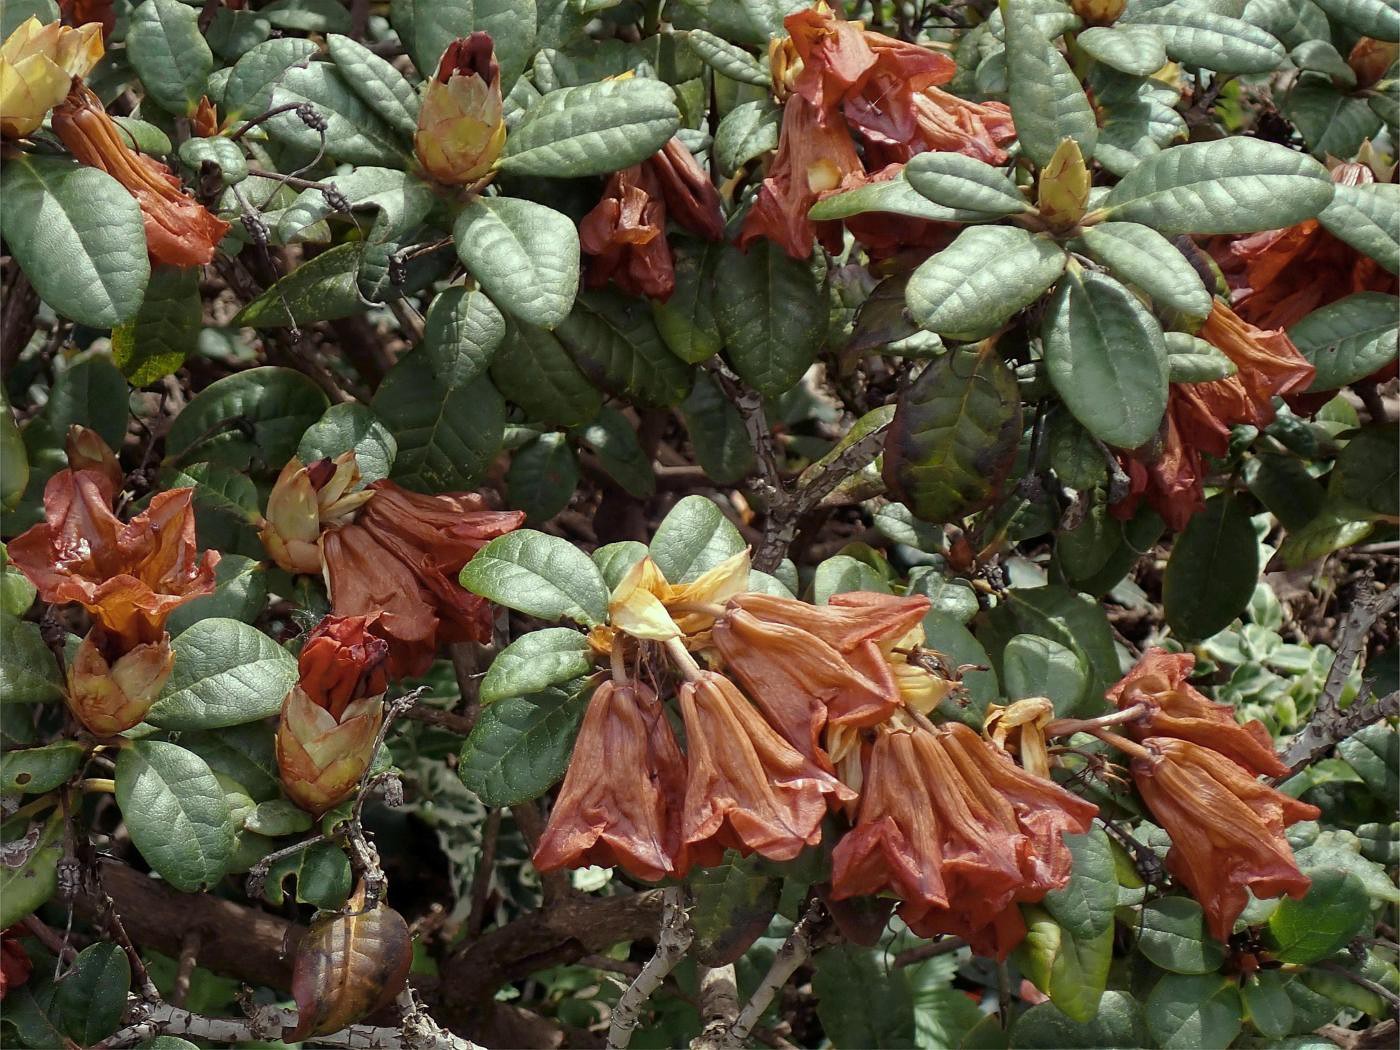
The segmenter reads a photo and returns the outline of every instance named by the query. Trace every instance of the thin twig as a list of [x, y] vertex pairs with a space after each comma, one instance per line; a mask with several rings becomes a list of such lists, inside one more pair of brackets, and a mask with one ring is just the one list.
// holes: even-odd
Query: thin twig
[[804, 964], [823, 943], [829, 930], [830, 918], [824, 906], [818, 901], [814, 900], [777, 952], [769, 969], [730, 1029], [726, 1045], [730, 1047], [742, 1047], [777, 994], [800, 966]]
[[483, 929], [491, 879], [494, 868], [497, 841], [503, 812], [500, 808], [492, 808], [488, 815], [482, 831], [481, 847], [473, 877], [470, 894], [470, 910], [465, 928], [467, 939], [474, 939]]
[[202, 939], [201, 933], [197, 929], [188, 931], [182, 942], [177, 971], [170, 1002], [177, 1007], [184, 1007], [187, 1001]]
[[640, 1023], [642, 1008], [686, 953], [693, 937], [686, 913], [683, 887], [673, 886], [663, 890], [663, 914], [658, 935], [656, 952], [621, 997], [614, 1009], [606, 1043], [608, 1050], [622, 1050], [629, 1045], [633, 1033]]
[[896, 969], [917, 964], [931, 958], [954, 952], [966, 946], [966, 941], [956, 937], [944, 936], [937, 940], [926, 942], [905, 950], [895, 955], [892, 961], [892, 968]]

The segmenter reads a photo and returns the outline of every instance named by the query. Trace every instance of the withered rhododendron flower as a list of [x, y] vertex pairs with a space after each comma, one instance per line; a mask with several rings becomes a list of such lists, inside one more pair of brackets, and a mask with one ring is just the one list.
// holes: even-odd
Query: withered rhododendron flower
[[73, 29], [55, 21], [44, 26], [32, 15], [17, 27], [0, 45], [0, 137], [11, 139], [26, 137], [40, 127], [46, 114], [68, 95], [73, 77], [85, 77], [104, 54], [102, 26], [94, 22]]
[[688, 773], [683, 814], [682, 840], [694, 863], [709, 867], [719, 863], [727, 847], [779, 861], [792, 860], [806, 846], [818, 843], [828, 795], [837, 800], [850, 800], [855, 794], [783, 740], [727, 677], [703, 670], [679, 687], [678, 696], [686, 733]]
[[1210, 933], [1219, 940], [1227, 941], [1248, 900], [1246, 888], [1262, 899], [1284, 894], [1300, 899], [1310, 886], [1310, 879], [1300, 872], [1284, 833], [1286, 826], [1319, 817], [1319, 808], [1293, 799], [1262, 783], [1228, 757], [1192, 741], [1169, 738], [1148, 738], [1142, 743], [1153, 755], [1132, 760], [1133, 781], [1156, 821], [1166, 830], [1173, 842], [1166, 859], [1166, 868], [1190, 890], [1205, 912]]
[[688, 866], [681, 844], [681, 818], [686, 789], [686, 764], [655, 692], [640, 682], [617, 683], [610, 681], [599, 686], [590, 699], [566, 775], [532, 860], [539, 872], [590, 865], [620, 866], [637, 878], [648, 881], [684, 874]]
[[820, 744], [826, 724], [871, 725], [884, 719], [901, 703], [901, 692], [881, 644], [893, 644], [920, 623], [930, 604], [923, 596], [898, 597], [860, 592], [834, 595], [828, 606], [815, 606], [796, 600], [755, 593], [733, 597], [726, 612], [713, 626], [712, 639], [725, 664], [779, 732], [808, 759], [830, 769], [830, 758]]
[[613, 173], [608, 179], [602, 199], [579, 223], [579, 233], [582, 252], [592, 257], [587, 270], [588, 286], [600, 287], [611, 281], [628, 294], [665, 300], [674, 292], [673, 256], [665, 235], [666, 210], [658, 179], [646, 164], [632, 166]]
[[102, 170], [117, 180], [138, 201], [143, 219], [148, 251], [153, 262], [183, 267], [210, 263], [219, 240], [227, 233], [230, 226], [181, 189], [181, 184], [164, 165], [127, 147], [121, 132], [95, 94], [77, 80], [65, 100], [54, 110], [52, 128], [79, 162]]
[[1212, 702], [1190, 685], [1188, 679], [1194, 667], [1195, 657], [1190, 654], [1173, 654], [1159, 648], [1149, 649], [1128, 674], [1108, 691], [1107, 699], [1122, 710], [1137, 704], [1148, 704], [1150, 709], [1146, 717], [1126, 724], [1123, 728], [1132, 738], [1140, 741], [1148, 737], [1173, 737], [1190, 741], [1223, 754], [1253, 774], [1275, 777], [1286, 775], [1290, 769], [1278, 757], [1266, 727], [1256, 719], [1240, 725], [1229, 706]]
[[391, 481], [381, 480], [367, 486], [373, 496], [364, 504], [354, 522], [327, 530], [322, 537], [323, 558], [333, 613], [344, 616], [382, 614], [375, 630], [390, 643], [390, 677], [398, 678], [425, 673], [441, 642], [488, 641], [492, 630], [489, 603], [458, 585], [459, 570], [489, 541], [520, 526], [524, 513], [491, 511], [477, 493], [426, 495], [411, 492]]
[[46, 484], [44, 499], [45, 519], [8, 544], [9, 559], [32, 581], [46, 602], [81, 602], [105, 631], [110, 652], [125, 652], [138, 644], [161, 641], [169, 614], [187, 601], [213, 592], [219, 553], [211, 551], [198, 555], [191, 488], [172, 489], [156, 494], [148, 508], [124, 525], [111, 509], [115, 491], [110, 479], [94, 471], [62, 470]]
[[259, 535], [264, 547], [278, 566], [292, 573], [317, 574], [322, 571], [322, 556], [319, 540], [323, 528], [345, 523], [373, 494], [369, 489], [356, 489], [360, 476], [355, 453], [351, 451], [333, 459], [324, 459], [306, 466], [294, 456], [283, 468], [269, 495], [266, 515], [259, 526]]
[[1363, 89], [1371, 87], [1384, 77], [1386, 73], [1400, 56], [1400, 43], [1379, 40], [1364, 36], [1357, 40], [1347, 58], [1348, 64], [1357, 77], [1357, 89]]
[[386, 682], [387, 645], [373, 634], [374, 616], [329, 616], [312, 632], [299, 659], [299, 680], [284, 700], [276, 738], [276, 752], [283, 788], [294, 803], [318, 817], [351, 795], [373, 758], [373, 749], [383, 717], [383, 693]]
[[933, 85], [913, 95], [916, 134], [911, 140], [894, 144], [873, 138], [868, 143], [867, 158], [877, 165], [906, 161], [919, 153], [933, 151], [962, 153], [995, 166], [1004, 164], [1009, 156], [1004, 147], [1015, 140], [1016, 134], [1009, 107], [999, 102], [978, 103], [961, 98]]
[[483, 179], [492, 169], [504, 145], [506, 136], [499, 69], [490, 35], [482, 30], [453, 41], [445, 50], [436, 73], [425, 88], [414, 139], [415, 153], [426, 172], [436, 181], [451, 185], [467, 185]]
[[640, 559], [614, 588], [609, 599], [609, 622], [612, 627], [635, 638], [662, 641], [708, 630], [715, 622], [715, 606], [744, 591], [748, 584], [750, 569], [749, 554], [745, 550], [725, 560], [685, 584], [671, 584], [649, 556]]
[[1174, 385], [1169, 389], [1168, 404], [1159, 442], [1153, 447], [1117, 456], [1129, 479], [1129, 492], [1125, 498], [1110, 506], [1110, 512], [1121, 520], [1131, 520], [1141, 499], [1145, 499], [1173, 530], [1182, 530], [1193, 515], [1205, 509], [1203, 483], [1206, 471], [1201, 453], [1198, 449], [1183, 442], [1177, 414], [1196, 410], [1193, 402], [1187, 402], [1180, 394], [1181, 385]]
[[22, 926], [17, 925], [0, 932], [0, 1001], [4, 998], [9, 989], [26, 983], [32, 972], [32, 964], [20, 939], [24, 932]]

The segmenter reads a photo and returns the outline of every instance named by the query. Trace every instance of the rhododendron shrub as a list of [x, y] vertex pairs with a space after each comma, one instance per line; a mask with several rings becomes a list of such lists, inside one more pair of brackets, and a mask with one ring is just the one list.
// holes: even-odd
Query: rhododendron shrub
[[450, 1047], [1362, 1047], [1392, 1043], [1400, 998], [1397, 635], [1400, 16], [1390, 0], [985, 0], [754, 4], [715, 0], [6, 0], [0, 22], [0, 1046], [279, 1045]]

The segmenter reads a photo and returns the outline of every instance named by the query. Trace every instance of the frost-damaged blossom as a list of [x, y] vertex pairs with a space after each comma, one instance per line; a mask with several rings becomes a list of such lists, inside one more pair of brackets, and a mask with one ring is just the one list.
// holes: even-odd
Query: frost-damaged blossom
[[220, 240], [230, 227], [183, 190], [180, 183], [164, 165], [128, 147], [121, 132], [94, 93], [75, 79], [70, 92], [54, 112], [52, 123], [54, 131], [79, 162], [103, 170], [117, 180], [138, 202], [143, 219], [148, 251], [153, 262], [182, 267], [209, 263]]
[[327, 616], [309, 635], [298, 660], [299, 678], [284, 700], [276, 737], [276, 753], [283, 788], [292, 801], [318, 817], [351, 795], [373, 758], [373, 749], [383, 717], [383, 695], [387, 682], [388, 644], [376, 634], [377, 616]]
[[1248, 890], [1261, 899], [1285, 894], [1296, 899], [1304, 896], [1311, 882], [1299, 870], [1284, 833], [1287, 825], [1319, 817], [1320, 810], [1261, 783], [1235, 761], [1211, 748], [1183, 739], [1152, 737], [1142, 741], [1150, 755], [1132, 760], [1133, 779], [1154, 820], [1168, 832], [1173, 844], [1166, 857], [1166, 868], [1190, 890], [1205, 912], [1211, 935], [1225, 942], [1248, 901]]
[[566, 775], [532, 860], [540, 872], [591, 865], [618, 866], [646, 882], [684, 874], [689, 867], [681, 841], [681, 821], [686, 789], [686, 764], [656, 693], [641, 682], [608, 682], [599, 686], [590, 699]]
[[419, 161], [431, 179], [450, 185], [466, 185], [478, 182], [490, 173], [504, 146], [506, 136], [499, 69], [490, 35], [482, 30], [453, 41], [444, 52], [435, 76], [426, 84], [413, 143]]
[[3, 1000], [9, 989], [25, 984], [31, 975], [33, 966], [20, 939], [23, 934], [23, 926], [15, 925], [0, 932], [0, 1000]]
[[305, 467], [295, 456], [284, 466], [270, 493], [266, 513], [259, 527], [259, 535], [266, 550], [278, 566], [292, 573], [319, 574], [322, 570], [322, 558], [319, 540], [323, 529], [344, 523], [373, 495], [371, 490], [360, 488], [360, 475], [354, 451], [350, 451], [332, 459], [323, 459]]
[[68, 95], [73, 78], [86, 76], [104, 54], [102, 26], [94, 22], [72, 29], [56, 21], [45, 25], [32, 15], [14, 30], [0, 46], [0, 137], [7, 139], [22, 138], [37, 130], [48, 112]]
[[1266, 727], [1256, 719], [1240, 725], [1229, 706], [1212, 702], [1188, 683], [1195, 661], [1193, 654], [1174, 654], [1158, 648], [1149, 649], [1127, 675], [1109, 690], [1106, 698], [1121, 710], [1140, 704], [1147, 704], [1147, 714], [1123, 727], [1131, 738], [1141, 741], [1149, 737], [1172, 737], [1186, 740], [1221, 753], [1252, 774], [1276, 777], [1286, 775], [1290, 769], [1279, 758]]

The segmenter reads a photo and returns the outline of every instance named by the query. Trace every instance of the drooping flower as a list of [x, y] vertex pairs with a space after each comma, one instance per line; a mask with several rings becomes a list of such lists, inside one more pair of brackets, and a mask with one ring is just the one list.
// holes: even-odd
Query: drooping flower
[[609, 597], [609, 625], [633, 637], [654, 641], [664, 641], [709, 630], [714, 625], [718, 606], [747, 589], [750, 571], [749, 553], [745, 550], [712, 567], [690, 582], [678, 584], [670, 583], [650, 556], [641, 559], [623, 576]]
[[85, 77], [104, 54], [102, 25], [93, 22], [73, 29], [56, 21], [45, 25], [32, 15], [10, 34], [0, 46], [0, 137], [12, 139], [25, 137], [39, 128], [48, 112], [68, 96], [73, 77]]
[[276, 737], [276, 753], [283, 788], [294, 803], [318, 817], [351, 795], [368, 767], [383, 717], [383, 693], [386, 680], [387, 644], [374, 634], [375, 618], [360, 616], [329, 616], [314, 629], [299, 658], [299, 679], [284, 700]]
[[116, 455], [103, 438], [95, 430], [73, 423], [69, 426], [65, 441], [65, 451], [69, 468], [75, 471], [94, 471], [104, 476], [110, 484], [113, 492], [120, 489], [124, 476]]
[[720, 862], [727, 847], [779, 861], [792, 860], [804, 847], [819, 842], [828, 796], [837, 801], [851, 800], [856, 794], [784, 741], [729, 679], [714, 672], [702, 671], [679, 687], [678, 697], [685, 728], [688, 769], [681, 838], [694, 863], [710, 867]]
[[892, 143], [871, 138], [867, 144], [867, 159], [874, 166], [906, 162], [919, 153], [933, 151], [962, 153], [995, 166], [1004, 164], [1009, 156], [1004, 147], [1014, 141], [1016, 133], [1009, 107], [1001, 102], [973, 102], [942, 90], [936, 86], [929, 86], [913, 95], [916, 134], [907, 141]]
[[563, 783], [532, 860], [540, 872], [591, 865], [619, 866], [645, 882], [683, 874], [689, 866], [681, 845], [681, 819], [686, 790], [686, 764], [656, 693], [641, 682], [604, 682], [591, 697]]
[[691, 152], [679, 138], [673, 137], [654, 155], [643, 164], [651, 169], [658, 179], [669, 217], [684, 229], [707, 240], [718, 241], [724, 239], [724, 221], [719, 194]]
[[1167, 870], [1189, 889], [1203, 908], [1211, 935], [1227, 941], [1248, 900], [1248, 890], [1261, 899], [1280, 895], [1302, 898], [1311, 880], [1300, 872], [1284, 834], [1287, 825], [1319, 817], [1320, 809], [1287, 796], [1262, 783], [1234, 761], [1212, 749], [1184, 739], [1149, 738], [1142, 742], [1152, 756], [1132, 761], [1133, 778], [1155, 821], [1167, 831], [1173, 843], [1166, 857]]
[[490, 33], [479, 31], [453, 41], [445, 50], [436, 73], [425, 88], [414, 139], [415, 152], [425, 171], [436, 181], [450, 185], [466, 185], [477, 182], [490, 173], [503, 148], [506, 136], [499, 69]]
[[1136, 704], [1148, 704], [1148, 714], [1122, 727], [1131, 738], [1141, 741], [1149, 737], [1172, 737], [1186, 740], [1222, 753], [1253, 775], [1276, 777], [1288, 774], [1289, 767], [1279, 759], [1266, 727], [1260, 721], [1237, 722], [1232, 707], [1212, 702], [1188, 683], [1196, 660], [1190, 653], [1173, 654], [1159, 648], [1149, 649], [1127, 674], [1105, 694], [1121, 711]]
[[3, 1000], [8, 990], [26, 983], [32, 972], [32, 963], [20, 939], [23, 935], [22, 927], [16, 924], [0, 932], [0, 1000]]
[[319, 539], [323, 529], [344, 523], [374, 494], [370, 489], [356, 489], [361, 478], [353, 450], [333, 459], [323, 459], [306, 467], [294, 456], [283, 468], [269, 495], [266, 515], [259, 526], [259, 535], [266, 550], [278, 566], [292, 573], [317, 574], [323, 570]]
[[76, 79], [69, 94], [54, 111], [52, 123], [55, 132], [78, 161], [111, 174], [138, 202], [142, 214], [149, 255], [154, 262], [176, 266], [202, 265], [211, 262], [216, 246], [230, 227], [187, 193], [166, 166], [127, 147], [122, 134], [95, 94]]
[[1195, 403], [1186, 401], [1179, 393], [1180, 385], [1174, 385], [1169, 389], [1168, 404], [1159, 441], [1131, 453], [1119, 453], [1118, 458], [1129, 479], [1129, 490], [1125, 498], [1110, 506], [1110, 513], [1120, 520], [1132, 520], [1144, 498], [1174, 531], [1183, 529], [1192, 516], [1204, 509], [1204, 480], [1206, 472], [1201, 452], [1183, 441], [1177, 415], [1195, 411]]
[[73, 713], [88, 730], [100, 736], [114, 735], [138, 725], [145, 717], [173, 670], [174, 658], [168, 634], [153, 642], [144, 642], [125, 649], [113, 645], [99, 623], [92, 627], [82, 641], [67, 672], [66, 702]]
[[984, 721], [984, 733], [1000, 750], [1018, 755], [1022, 768], [1039, 777], [1049, 780], [1050, 764], [1044, 729], [1054, 718], [1054, 708], [1051, 701], [1041, 696], [1014, 701], [1006, 705], [995, 704], [989, 705]]
[[659, 182], [652, 170], [646, 164], [629, 167], [613, 173], [608, 180], [601, 200], [579, 223], [581, 250], [590, 257], [586, 278], [590, 287], [601, 287], [610, 281], [631, 295], [667, 300], [674, 290], [675, 280], [672, 252], [665, 236], [666, 209]]

